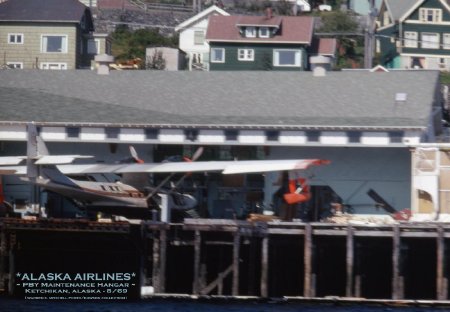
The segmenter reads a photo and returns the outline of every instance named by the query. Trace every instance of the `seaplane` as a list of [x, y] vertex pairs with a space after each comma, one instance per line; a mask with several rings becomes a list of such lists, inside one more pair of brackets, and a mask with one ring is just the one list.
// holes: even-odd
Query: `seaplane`
[[[59, 194], [72, 200], [82, 209], [126, 217], [144, 219], [155, 218], [155, 211], [159, 211], [161, 221], [170, 222], [170, 213], [172, 209], [185, 210], [197, 207], [197, 201], [192, 195], [179, 192], [177, 188], [187, 175], [198, 172], [220, 172], [227, 175], [232, 174], [242, 174], [261, 173], [273, 171], [285, 171], [297, 173], [293, 179], [289, 181], [289, 193], [284, 196], [289, 204], [299, 203], [309, 200], [310, 196], [304, 178], [298, 178], [298, 173], [312, 166], [328, 164], [329, 160], [314, 159], [222, 161], [198, 161], [203, 151], [201, 147], [189, 158], [185, 158], [181, 161], [170, 161], [158, 163], [144, 163], [137, 154], [134, 148], [130, 148], [131, 157], [127, 160], [112, 164], [73, 164], [74, 160], [93, 157], [84, 155], [50, 155], [44, 141], [39, 135], [34, 123], [28, 125], [27, 156], [16, 156], [0, 157], [0, 175], [14, 174], [22, 176], [23, 180], [45, 190]], [[95, 173], [110, 173], [120, 177], [118, 181], [108, 182], [79, 180], [72, 177]], [[153, 186], [148, 183], [148, 174], [167, 174], [166, 178], [158, 185]], [[168, 188], [163, 187], [177, 174], [182, 174], [182, 177]], [[26, 161], [26, 166], [20, 164]]]

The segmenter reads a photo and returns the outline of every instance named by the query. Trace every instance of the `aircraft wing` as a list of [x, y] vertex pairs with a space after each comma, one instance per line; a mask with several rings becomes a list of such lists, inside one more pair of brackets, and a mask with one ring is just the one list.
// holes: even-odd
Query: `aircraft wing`
[[0, 166], [12, 166], [20, 164], [25, 158], [26, 160], [26, 156], [3, 156], [5, 157], [0, 157]]
[[271, 160], [237, 161], [207, 161], [185, 162], [152, 163], [140, 164], [126, 164], [110, 165], [106, 164], [88, 165], [69, 165], [57, 166], [61, 171], [66, 174], [103, 173], [114, 173], [118, 174], [125, 173], [176, 173], [199, 172], [221, 172], [224, 174], [233, 174], [256, 173], [275, 171], [302, 170], [314, 165], [321, 165], [330, 163], [326, 160], [316, 159], [295, 159], [291, 160]]
[[[291, 160], [259, 160], [237, 161], [207, 161], [185, 162], [152, 163], [136, 164], [91, 164], [57, 165], [58, 169], [63, 173], [67, 175], [97, 173], [113, 173], [117, 174], [128, 173], [177, 173], [200, 172], [220, 172], [224, 174], [234, 174], [257, 173], [276, 171], [302, 170], [314, 165], [321, 165], [330, 163], [326, 160], [316, 159], [293, 159]], [[1, 167], [0, 165], [0, 170], [8, 170], [17, 175], [26, 175], [26, 166], [11, 166]], [[49, 163], [52, 160], [48, 159]]]

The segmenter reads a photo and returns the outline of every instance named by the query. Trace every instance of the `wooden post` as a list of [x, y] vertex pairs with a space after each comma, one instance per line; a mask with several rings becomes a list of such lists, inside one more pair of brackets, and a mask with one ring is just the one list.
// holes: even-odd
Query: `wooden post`
[[233, 254], [233, 270], [232, 291], [232, 295], [234, 296], [238, 296], [239, 292], [239, 262], [240, 242], [240, 236], [239, 229], [234, 233]]
[[393, 242], [392, 265], [392, 270], [393, 274], [392, 279], [392, 299], [397, 300], [402, 299], [403, 295], [402, 294], [401, 286], [400, 267], [400, 230], [399, 225], [393, 225]]
[[167, 245], [167, 233], [166, 229], [161, 229], [160, 232], [160, 261], [159, 266], [160, 264], [159, 277], [159, 290], [161, 293], [165, 293], [165, 287], [166, 281], [165, 283], [166, 269]]
[[305, 224], [304, 243], [304, 297], [312, 297], [313, 292], [312, 285], [312, 227], [310, 223]]
[[200, 292], [200, 283], [199, 285], [201, 258], [201, 234], [199, 230], [195, 230], [194, 247], [194, 273], [193, 290], [193, 294], [197, 296]]
[[2, 230], [0, 234], [0, 289], [5, 289], [6, 271], [6, 264], [7, 250], [6, 237], [7, 237], [4, 230]]
[[12, 296], [13, 294], [14, 296], [15, 288], [15, 270], [16, 272], [15, 265], [15, 259], [16, 239], [16, 235], [13, 233], [10, 234], [9, 245], [9, 273], [8, 294]]
[[354, 233], [353, 229], [351, 225], [350, 224], [347, 228], [347, 236], [346, 245], [347, 249], [346, 256], [346, 296], [349, 297], [353, 297], [353, 282], [354, 260]]
[[445, 245], [444, 230], [442, 225], [438, 225], [437, 228], [437, 273], [436, 280], [437, 300], [446, 300], [447, 298], [446, 280], [445, 275]]
[[268, 257], [269, 241], [268, 237], [264, 237], [262, 240], [261, 264], [261, 283], [260, 296], [264, 298], [268, 298]]
[[155, 231], [153, 231], [153, 248], [152, 279], [152, 284], [154, 288], [154, 292], [156, 293], [160, 293], [160, 244], [160, 240], [157, 236]]

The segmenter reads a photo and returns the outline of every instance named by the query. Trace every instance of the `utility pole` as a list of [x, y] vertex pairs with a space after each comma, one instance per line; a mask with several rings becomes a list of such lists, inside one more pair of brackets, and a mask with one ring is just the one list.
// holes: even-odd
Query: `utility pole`
[[374, 33], [375, 31], [375, 21], [378, 14], [377, 10], [375, 6], [375, 0], [368, 0], [370, 5], [370, 9], [368, 18], [367, 23], [367, 27], [365, 33], [365, 42], [364, 65], [365, 68], [372, 68], [373, 66], [372, 62], [373, 62], [375, 39]]

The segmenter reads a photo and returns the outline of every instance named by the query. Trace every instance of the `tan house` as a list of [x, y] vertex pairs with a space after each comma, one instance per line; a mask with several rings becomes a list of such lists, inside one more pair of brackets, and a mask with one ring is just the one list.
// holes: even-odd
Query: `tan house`
[[107, 50], [107, 36], [98, 35], [94, 36], [94, 25], [90, 9], [78, 0], [8, 0], [0, 4], [0, 67], [5, 68], [34, 69], [65, 69], [88, 68], [95, 55]]

